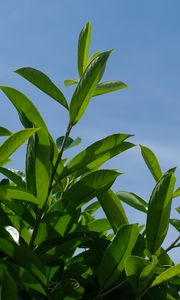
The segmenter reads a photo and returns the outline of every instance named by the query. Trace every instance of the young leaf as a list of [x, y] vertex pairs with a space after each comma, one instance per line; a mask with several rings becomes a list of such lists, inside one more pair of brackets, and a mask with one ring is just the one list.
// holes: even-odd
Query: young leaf
[[147, 216], [146, 229], [146, 235], [148, 250], [153, 254], [159, 249], [167, 233], [169, 222], [171, 203], [175, 183], [174, 168], [165, 173], [156, 185], [152, 193], [150, 198]]
[[80, 80], [72, 79], [68, 79], [64, 81], [65, 86], [68, 87], [78, 83], [79, 81]]
[[161, 178], [162, 174], [162, 172], [158, 161], [154, 153], [148, 148], [144, 146], [140, 145], [142, 155], [146, 164], [154, 178], [157, 181]]
[[141, 198], [137, 195], [131, 192], [119, 191], [117, 194], [118, 198], [122, 201], [126, 203], [132, 207], [141, 211], [147, 213], [148, 208], [148, 204]]
[[33, 104], [24, 94], [19, 91], [15, 89], [10, 87], [0, 86], [0, 88], [5, 94], [9, 99], [15, 107], [19, 114], [21, 118], [20, 119], [24, 127], [26, 127], [24, 123], [23, 120], [26, 121], [26, 122], [28, 126], [27, 127], [29, 127], [29, 125], [34, 124], [34, 127], [45, 128], [43, 129], [47, 131], [47, 128], [45, 123], [40, 114], [36, 108]]
[[99, 77], [102, 71], [106, 64], [108, 58], [111, 53], [111, 51], [107, 51], [107, 52], [102, 53], [89, 64], [82, 76], [76, 88], [71, 100], [70, 105], [69, 114], [70, 112], [70, 122], [71, 126], [75, 125], [80, 119], [84, 113], [95, 90], [96, 86], [99, 81]]
[[85, 70], [87, 65], [89, 49], [90, 44], [91, 32], [91, 24], [89, 21], [84, 28], [81, 31], [79, 35], [78, 46], [78, 68], [79, 76], [81, 77]]
[[101, 206], [105, 213], [107, 218], [113, 229], [115, 233], [117, 232], [121, 225], [128, 224], [128, 220], [125, 213], [124, 209], [119, 199], [114, 192], [110, 189], [104, 193], [102, 193], [98, 196], [98, 200], [101, 205]]
[[121, 227], [120, 228], [115, 237], [107, 249], [102, 259], [99, 269], [98, 277], [101, 291], [111, 286], [116, 282], [119, 277], [125, 266], [125, 262], [126, 258], [130, 255], [133, 249], [139, 234], [138, 226], [136, 225], [125, 225]]
[[6, 128], [2, 127], [0, 127], [0, 128], [0, 136], [9, 136], [13, 133], [11, 132]]
[[72, 159], [65, 167], [60, 175], [60, 179], [70, 174], [77, 173], [74, 175], [78, 176], [85, 173], [85, 171], [92, 170], [96, 167], [102, 165], [104, 162], [120, 153], [134, 146], [134, 144], [133, 144], [125, 142], [123, 141], [132, 135], [124, 134], [115, 134], [109, 136], [94, 143], [81, 152]]
[[153, 287], [157, 285], [159, 285], [164, 282], [168, 281], [173, 278], [173, 277], [178, 276], [180, 275], [180, 264], [178, 264], [168, 269], [162, 273], [152, 282], [151, 287]]
[[30, 193], [26, 192], [28, 191], [22, 188], [18, 188], [13, 186], [10, 186], [0, 185], [0, 199], [4, 200], [8, 200], [14, 199], [27, 202], [37, 204], [35, 205], [39, 205], [39, 200], [34, 196]]
[[17, 70], [15, 72], [26, 79], [45, 93], [62, 105], [67, 109], [68, 109], [68, 104], [65, 98], [65, 97], [59, 88], [51, 81], [49, 77], [42, 72], [36, 69], [29, 67], [25, 67]]
[[114, 80], [110, 81], [108, 81], [98, 84], [97, 85], [94, 93], [93, 96], [96, 96], [112, 92], [125, 88], [129, 87], [124, 83], [120, 81]]
[[174, 191], [173, 196], [173, 198], [179, 197], [180, 195], [180, 187], [179, 187]]
[[40, 129], [36, 128], [31, 128], [29, 129], [21, 130], [11, 135], [0, 147], [0, 165], [2, 165], [17, 149], [28, 139], [37, 131]]

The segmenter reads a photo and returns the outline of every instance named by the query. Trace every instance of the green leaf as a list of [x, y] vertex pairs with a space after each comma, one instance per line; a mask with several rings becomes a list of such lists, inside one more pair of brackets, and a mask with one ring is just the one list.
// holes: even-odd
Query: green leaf
[[21, 130], [11, 135], [0, 147], [0, 165], [4, 163], [19, 147], [39, 129], [31, 128], [29, 129]]
[[123, 191], [119, 191], [118, 193], [117, 191], [117, 195], [120, 200], [126, 203], [132, 207], [143, 212], [147, 213], [148, 207], [148, 205], [144, 200], [134, 193], [130, 192]]
[[84, 211], [90, 214], [92, 214], [100, 208], [100, 203], [97, 201], [94, 202], [86, 207]]
[[124, 268], [125, 268], [125, 262], [126, 258], [130, 255], [133, 249], [139, 234], [138, 226], [136, 225], [125, 225], [121, 227], [120, 228], [115, 237], [107, 249], [102, 259], [99, 269], [98, 277], [99, 279], [100, 287], [101, 291], [115, 284]]
[[90, 44], [91, 32], [91, 27], [92, 27], [90, 22], [88, 22], [84, 28], [81, 31], [79, 35], [78, 44], [78, 68], [79, 76], [81, 77], [85, 70], [87, 65], [89, 49]]
[[179, 214], [180, 212], [180, 207], [177, 207], [176, 210]]
[[173, 225], [180, 233], [180, 220], [178, 219], [170, 219], [170, 221], [171, 225]]
[[101, 51], [98, 51], [96, 52], [89, 57], [88, 60], [87, 65], [88, 65], [97, 57], [101, 54]]
[[76, 79], [68, 79], [64, 81], [65, 86], [68, 87], [78, 83], [80, 81]]
[[24, 127], [32, 127], [32, 125], [33, 123], [35, 128], [36, 127], [42, 128], [47, 131], [47, 129], [46, 125], [39, 112], [33, 104], [24, 94], [19, 91], [15, 89], [10, 87], [0, 86], [0, 88], [5, 94], [9, 99], [15, 107], [19, 114], [20, 118], [21, 121]]
[[117, 232], [121, 225], [128, 224], [128, 220], [125, 213], [124, 209], [119, 199], [114, 192], [110, 189], [104, 193], [102, 193], [99, 195], [98, 196], [98, 201], [100, 202], [101, 206], [105, 213], [108, 220], [111, 225], [114, 232]]
[[174, 191], [173, 196], [173, 198], [179, 197], [180, 195], [180, 187], [179, 187]]
[[12, 169], [7, 169], [3, 167], [0, 167], [0, 173], [4, 175], [17, 185], [21, 187], [25, 187], [26, 186], [25, 182], [22, 178], [22, 176], [18, 175], [18, 171], [19, 173], [20, 171]]
[[13, 133], [11, 132], [6, 128], [2, 127], [0, 127], [0, 128], [0, 136], [9, 136]]
[[[79, 145], [81, 141], [81, 138], [77, 137], [74, 141], [71, 137], [68, 137], [64, 146], [64, 150], [66, 150], [75, 146]], [[64, 136], [60, 136], [60, 137], [56, 139], [56, 144], [59, 150], [61, 148], [63, 140], [64, 140]]]
[[173, 278], [173, 277], [178, 276], [180, 275], [180, 264], [178, 264], [168, 269], [162, 273], [152, 282], [151, 287], [153, 287], [157, 285], [159, 285], [164, 282], [168, 281]]
[[39, 200], [34, 196], [30, 193], [27, 192], [27, 190], [19, 187], [10, 186], [0, 185], [0, 199], [2, 200], [6, 200], [11, 201], [9, 200], [14, 199], [27, 202], [32, 203], [39, 205]]
[[37, 278], [44, 284], [46, 284], [46, 278], [44, 274], [44, 268], [41, 262], [37, 256], [30, 248], [23, 244], [19, 245], [18, 245], [3, 238], [0, 238], [0, 251], [2, 252], [17, 264], [26, 268], [27, 269]]
[[156, 267], [158, 263], [158, 260], [156, 256], [154, 256], [153, 255], [152, 260], [148, 265], [144, 267], [140, 274], [139, 279], [139, 291], [143, 291], [148, 285], [150, 281], [151, 281]]
[[158, 250], [164, 240], [168, 230], [170, 213], [172, 196], [173, 196], [173, 191], [175, 183], [174, 168], [165, 173], [156, 185], [152, 193], [150, 198], [148, 211], [147, 215], [146, 230], [146, 236], [148, 249], [153, 255]]
[[111, 229], [111, 225], [110, 224], [106, 218], [104, 218], [102, 219], [94, 220], [94, 221], [87, 224], [87, 226], [86, 226], [89, 231], [103, 232], [107, 231]]
[[14, 279], [6, 269], [4, 267], [3, 276], [0, 299], [3, 300], [11, 299], [12, 300], [17, 300], [18, 294], [18, 290]]
[[88, 202], [88, 201], [92, 199], [96, 196], [100, 195], [100, 193], [104, 192], [108, 189], [109, 189], [115, 180], [120, 174], [117, 172], [113, 170], [99, 170], [92, 172], [84, 177], [78, 181], [68, 190], [63, 194], [63, 200], [66, 206], [71, 205], [72, 205], [77, 208]]
[[61, 299], [68, 300], [75, 300], [80, 299], [81, 296], [84, 290], [84, 288], [80, 286], [79, 282], [75, 279], [71, 278], [68, 278], [56, 284], [52, 291], [53, 299], [57, 300]]
[[38, 133], [37, 133], [29, 140], [26, 155], [26, 176], [27, 186], [30, 192], [39, 199], [39, 206], [42, 207], [45, 201], [48, 194], [48, 191], [50, 179], [51, 166], [50, 163], [51, 147], [49, 137], [44, 129], [40, 129]]
[[103, 83], [97, 84], [94, 94], [92, 95], [95, 96], [96, 96], [112, 92], [125, 88], [129, 87], [124, 83], [120, 81], [116, 80], [110, 80], [112, 81], [101, 82]]
[[145, 259], [141, 257], [132, 255], [128, 257], [127, 258], [125, 264], [125, 268], [126, 274], [131, 285], [137, 294], [139, 287], [139, 277], [141, 273], [142, 269], [148, 265], [148, 261]]
[[68, 109], [68, 104], [65, 98], [65, 97], [59, 88], [51, 81], [49, 77], [42, 72], [36, 69], [29, 67], [25, 67], [17, 70], [15, 72], [26, 79], [45, 93], [62, 105], [67, 109]]
[[111, 53], [111, 51], [107, 51], [107, 52], [102, 53], [89, 64], [82, 76], [76, 88], [71, 100], [69, 114], [70, 112], [70, 122], [71, 126], [75, 125], [80, 119], [84, 113], [95, 90], [96, 86], [99, 81], [99, 78], [100, 74], [105, 66], [106, 62], [108, 58]]
[[142, 155], [146, 164], [154, 178], [157, 181], [161, 178], [162, 174], [162, 172], [158, 161], [154, 153], [148, 148], [144, 146], [140, 145]]
[[60, 175], [60, 178], [66, 177], [67, 175], [72, 174], [76, 172], [76, 176], [83, 174], [87, 171], [91, 170], [98, 166], [100, 166], [106, 161], [120, 153], [134, 146], [135, 145], [127, 142], [123, 141], [132, 135], [124, 134], [115, 134], [109, 136], [94, 143], [82, 151], [71, 160], [65, 167]]

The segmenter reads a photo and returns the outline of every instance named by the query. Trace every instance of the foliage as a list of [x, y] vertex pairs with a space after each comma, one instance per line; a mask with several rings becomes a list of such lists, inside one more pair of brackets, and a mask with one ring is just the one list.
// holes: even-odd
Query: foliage
[[[17, 111], [24, 129], [18, 132], [13, 133], [4, 127], [0, 127], [0, 136], [8, 136], [0, 147], [0, 173], [4, 176], [0, 183], [0, 267], [1, 299], [66, 299], [104, 299], [143, 299], [178, 299], [178, 291], [180, 283], [180, 264], [175, 265], [169, 256], [168, 251], [178, 246], [179, 237], [165, 250], [161, 247], [171, 223], [178, 231], [180, 226], [179, 220], [170, 219], [170, 215], [172, 199], [180, 195], [179, 188], [174, 191], [175, 181], [175, 168], [169, 170], [163, 174], [155, 154], [145, 146], [140, 146], [143, 157], [156, 182], [148, 203], [133, 192], [122, 191], [114, 192], [112, 186], [117, 177], [121, 174], [116, 171], [101, 168], [104, 163], [111, 158], [135, 146], [134, 144], [128, 141], [131, 135], [122, 133], [110, 135], [94, 143], [80, 152], [68, 162], [63, 156], [65, 150], [80, 143], [80, 138], [73, 140], [70, 136], [71, 130], [82, 118], [92, 97], [111, 92], [127, 87], [123, 82], [115, 80], [101, 82], [107, 61], [113, 51], [97, 52], [89, 57], [89, 51], [91, 31], [90, 21], [79, 35], [78, 48], [78, 67], [79, 79], [69, 79], [64, 82], [66, 86], [77, 85], [69, 103], [59, 88], [41, 71], [26, 67], [15, 71], [60, 104], [69, 115], [69, 120], [65, 134], [54, 141], [42, 117], [32, 102], [21, 92], [11, 87], [1, 86], [1, 90], [11, 102]], [[5, 167], [11, 155], [27, 140], [26, 155], [26, 168], [25, 173]], [[142, 233], [142, 227], [137, 224], [130, 224], [121, 202], [125, 202], [130, 206], [147, 214], [147, 221]], [[95, 218], [95, 213], [101, 206], [107, 218]]]

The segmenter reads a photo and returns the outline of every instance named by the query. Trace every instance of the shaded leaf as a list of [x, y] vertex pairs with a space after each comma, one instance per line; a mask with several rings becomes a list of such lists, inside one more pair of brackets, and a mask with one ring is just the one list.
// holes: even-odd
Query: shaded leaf
[[30, 137], [39, 129], [31, 128], [29, 129], [21, 130], [11, 135], [0, 147], [0, 164], [3, 164], [18, 148]]
[[114, 192], [110, 189], [104, 193], [99, 194], [98, 197], [98, 201], [100, 202], [101, 206], [105, 213], [108, 220], [111, 225], [114, 232], [117, 232], [121, 225], [128, 224], [128, 220], [125, 213], [124, 209], [119, 199]]
[[90, 214], [94, 214], [93, 213], [100, 208], [100, 203], [97, 201], [94, 202], [86, 207], [84, 211]]
[[75, 90], [70, 103], [70, 122], [71, 126], [75, 125], [80, 119], [84, 113], [88, 105], [91, 98], [92, 97], [97, 84], [98, 83], [100, 74], [105, 66], [107, 60], [111, 52], [112, 51], [108, 51], [103, 53], [102, 53], [89, 64], [82, 76]]
[[178, 219], [170, 219], [170, 223], [180, 232], [180, 220]]
[[2, 127], [0, 127], [0, 128], [0, 136], [9, 136], [13, 133], [11, 132], [6, 128]]
[[125, 88], [129, 87], [124, 83], [120, 81], [116, 80], [110, 80], [112, 81], [108, 81], [97, 84], [95, 91], [93, 95], [94, 96], [96, 96], [112, 92]]
[[177, 207], [176, 210], [179, 214], [180, 212], [180, 207]]
[[117, 191], [117, 195], [120, 200], [126, 203], [132, 207], [141, 211], [147, 213], [148, 207], [148, 205], [144, 200], [134, 193], [130, 192], [123, 191], [119, 191], [118, 193]]
[[19, 173], [20, 171], [12, 169], [7, 169], [3, 167], [0, 167], [0, 173], [4, 175], [17, 185], [21, 187], [25, 187], [26, 186], [25, 182], [22, 177], [23, 176], [18, 175], [18, 171]]
[[87, 224], [87, 226], [86, 226], [89, 231], [103, 232], [111, 229], [111, 225], [110, 224], [106, 218], [101, 219], [95, 220], [94, 221]]
[[152, 260], [148, 265], [143, 268], [140, 274], [139, 279], [139, 291], [143, 291], [148, 285], [152, 279], [152, 278], [154, 274], [155, 269], [158, 263], [158, 258], [156, 256], [152, 256]]
[[146, 164], [154, 178], [157, 181], [161, 178], [162, 174], [162, 172], [158, 161], [154, 153], [148, 148], [144, 146], [140, 145], [142, 155]]
[[85, 70], [87, 65], [89, 49], [90, 44], [91, 32], [91, 24], [89, 21], [84, 28], [81, 31], [79, 35], [78, 44], [78, 68], [79, 76], [81, 77]]
[[168, 230], [170, 213], [172, 196], [175, 183], [174, 169], [170, 169], [167, 173], [166, 172], [160, 180], [156, 185], [152, 193], [150, 198], [147, 216], [146, 229], [146, 233], [147, 245], [149, 250], [152, 254], [156, 252], [159, 248], [164, 240]]
[[[66, 150], [75, 146], [79, 145], [81, 141], [81, 138], [77, 137], [74, 141], [71, 137], [68, 137], [64, 146], [64, 150]], [[60, 136], [60, 137], [56, 139], [56, 144], [59, 150], [61, 148], [63, 140], [64, 140], [64, 136]]]
[[85, 173], [85, 171], [91, 170], [96, 167], [101, 165], [106, 161], [120, 153], [134, 146], [135, 145], [127, 142], [123, 141], [132, 135], [124, 134], [115, 134], [109, 136], [94, 143], [82, 151], [71, 160], [65, 167], [60, 175], [60, 179], [70, 174], [77, 173], [74, 175], [78, 176]]
[[115, 237], [108, 247], [103, 257], [99, 268], [99, 272], [98, 276], [101, 290], [103, 290], [111, 286], [116, 282], [119, 277], [125, 266], [125, 262], [126, 258], [130, 255], [135, 244], [139, 233], [138, 226], [136, 225], [125, 225], [121, 227], [120, 228]]
[[153, 287], [171, 279], [176, 276], [179, 276], [180, 274], [180, 264], [178, 264], [168, 269], [162, 273], [152, 282], [151, 287]]
[[17, 300], [18, 294], [18, 290], [14, 279], [6, 269], [4, 267], [3, 275], [1, 291], [1, 300], [5, 300], [9, 299], [13, 300]]
[[49, 77], [42, 72], [36, 69], [29, 67], [25, 67], [17, 70], [15, 72], [26, 79], [41, 90], [42, 91], [54, 99], [59, 103], [65, 107], [67, 110], [68, 108], [68, 104], [65, 98], [65, 97], [59, 88], [51, 81]]

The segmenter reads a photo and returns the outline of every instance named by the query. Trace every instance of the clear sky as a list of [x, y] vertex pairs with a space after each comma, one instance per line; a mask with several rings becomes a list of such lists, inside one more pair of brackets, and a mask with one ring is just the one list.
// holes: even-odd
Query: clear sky
[[[81, 136], [83, 140], [81, 148], [109, 134], [121, 132], [134, 134], [132, 141], [150, 147], [157, 155], [164, 172], [171, 167], [178, 166], [177, 175], [177, 186], [180, 186], [180, 117], [180, 16], [180, 0], [174, 0], [130, 0], [111, 0], [93, 0], [89, 1], [77, 0], [33, 0], [29, 1], [19, 0], [2, 0], [1, 4], [0, 17], [0, 84], [13, 86], [27, 94], [40, 110], [54, 138], [64, 134], [64, 130], [67, 124], [67, 114], [65, 109], [39, 91], [12, 71], [21, 67], [30, 66], [44, 71], [61, 89], [69, 97], [74, 89], [67, 90], [63, 84], [64, 79], [77, 77], [77, 67], [76, 62], [78, 33], [89, 19], [93, 27], [92, 34], [91, 53], [97, 50], [102, 50], [116, 49], [109, 60], [103, 80], [118, 79], [128, 84], [129, 88], [115, 93], [95, 98], [90, 104], [86, 114], [72, 133], [72, 137]], [[114, 187], [116, 191], [121, 190], [133, 191], [148, 200], [152, 189], [155, 184], [141, 157], [138, 147], [112, 160], [107, 166], [111, 168], [116, 168], [125, 174], [119, 178]], [[1, 92], [0, 97], [0, 125], [15, 131], [21, 128], [16, 112]], [[23, 169], [23, 148], [14, 157], [15, 161], [9, 166]], [[143, 220], [143, 216], [128, 208], [131, 222], [137, 222]], [[176, 236], [175, 230], [170, 227], [170, 234], [165, 246], [169, 244]], [[174, 200], [173, 207], [178, 207], [178, 198]], [[174, 258], [178, 260], [177, 253], [173, 252]], [[177, 218], [177, 213], [172, 215]]]

